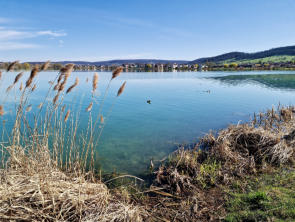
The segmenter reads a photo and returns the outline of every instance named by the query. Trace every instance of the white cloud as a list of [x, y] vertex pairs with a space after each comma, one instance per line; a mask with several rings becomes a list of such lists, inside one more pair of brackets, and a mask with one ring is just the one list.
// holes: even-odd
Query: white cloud
[[59, 32], [48, 30], [45, 31], [38, 31], [36, 34], [39, 36], [46, 35], [54, 37], [60, 37], [65, 36], [68, 34], [64, 32]]
[[[39, 45], [28, 43], [15, 42], [15, 41], [25, 39], [31, 39], [44, 36], [43, 37], [47, 36], [51, 38], [55, 38], [62, 37], [67, 35], [65, 32], [61, 31], [54, 31], [50, 30], [40, 31], [19, 31], [15, 29], [9, 29], [5, 27], [1, 26], [0, 27], [0, 51], [7, 50], [26, 49], [37, 48], [41, 46]], [[59, 46], [63, 46], [63, 42], [61, 39], [59, 42]], [[0, 24], [1, 22], [1, 17], [0, 19]]]
[[8, 30], [4, 28], [3, 27], [0, 31], [0, 40], [6, 40], [21, 39], [33, 37], [31, 36], [33, 35], [27, 32], [18, 31], [14, 30]]
[[38, 48], [41, 46], [34, 44], [23, 43], [17, 42], [0, 42], [0, 51], [10, 50], [27, 49]]
[[0, 40], [11, 40], [18, 39], [35, 38], [41, 36], [60, 37], [68, 35], [64, 32], [60, 32], [50, 31], [52, 30], [34, 32], [22, 31], [13, 30], [4, 28], [5, 27], [0, 27]]

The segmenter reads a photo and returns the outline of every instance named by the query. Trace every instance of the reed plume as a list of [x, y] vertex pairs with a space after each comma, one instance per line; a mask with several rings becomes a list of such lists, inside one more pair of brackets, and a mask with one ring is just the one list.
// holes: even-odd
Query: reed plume
[[32, 105], [28, 105], [26, 109], [26, 112], [30, 112], [32, 108]]
[[93, 94], [97, 88], [98, 78], [98, 73], [94, 73], [92, 84], [93, 90]]
[[38, 106], [38, 109], [41, 109], [43, 105], [42, 101]]
[[3, 116], [4, 114], [4, 109], [2, 105], [0, 105], [0, 116]]
[[117, 95], [118, 98], [123, 92], [125, 88], [126, 82], [126, 80], [119, 89]]
[[77, 77], [74, 84], [67, 89], [66, 93], [68, 93], [72, 91], [79, 83], [79, 78]]
[[54, 91], [58, 90], [60, 86], [58, 82], [54, 87], [54, 89], [53, 87]]
[[63, 113], [65, 111], [66, 105], [63, 105], [62, 109], [61, 109]]
[[66, 81], [64, 81], [59, 85], [58, 92], [59, 92], [63, 91], [65, 87]]
[[59, 96], [59, 93], [56, 93], [58, 94], [54, 97], [53, 102], [54, 106], [58, 100]]
[[23, 74], [23, 72], [21, 72], [17, 75], [16, 75], [15, 79], [12, 85], [9, 86], [6, 90], [6, 92], [9, 92], [19, 80], [21, 78]]
[[102, 115], [100, 117], [100, 122], [103, 123], [104, 123], [104, 119]]
[[37, 64], [32, 70], [29, 78], [26, 83], [26, 88], [27, 88], [32, 84], [33, 80], [37, 75], [39, 71], [39, 67]]
[[[67, 65], [62, 68], [61, 68], [60, 72], [60, 76], [59, 76], [57, 85], [53, 88], [56, 90], [57, 88], [59, 92], [63, 91], [65, 87], [67, 80], [69, 77], [74, 67], [74, 64], [67, 64]], [[62, 83], [60, 83], [62, 79], [63, 78], [64, 78]]]
[[113, 79], [119, 76], [120, 74], [123, 70], [124, 69], [120, 66], [121, 67], [117, 67], [113, 72], [112, 75], [112, 79]]
[[88, 112], [92, 110], [93, 103], [92, 101], [86, 109], [87, 113]]
[[28, 88], [31, 84], [33, 80], [30, 78], [26, 81], [26, 87], [24, 88]]
[[6, 89], [6, 93], [7, 93], [12, 89], [13, 85], [11, 85]]
[[60, 73], [57, 83], [59, 84], [61, 81], [63, 77], [63, 75], [64, 74]]
[[24, 72], [21, 72], [17, 75], [16, 75], [13, 85], [17, 83], [22, 76], [23, 76]]
[[23, 83], [21, 82], [19, 89], [21, 92], [23, 88]]
[[65, 122], [67, 122], [68, 119], [70, 114], [70, 110], [68, 110], [65, 116], [64, 121]]
[[31, 90], [33, 92], [36, 88], [37, 87], [35, 83]]
[[15, 65], [19, 63], [19, 61], [15, 61], [10, 64], [9, 65], [7, 68], [7, 72], [8, 72], [14, 69]]
[[61, 75], [62, 75], [66, 76], [63, 78], [67, 79], [71, 73], [74, 67], [74, 64], [70, 64], [72, 63], [68, 64], [66, 64], [63, 68], [62, 67], [60, 71]]
[[0, 81], [2, 77], [2, 71], [0, 71]]
[[43, 71], [47, 70], [50, 64], [50, 61], [49, 60], [43, 64], [42, 65], [40, 69], [42, 71]]

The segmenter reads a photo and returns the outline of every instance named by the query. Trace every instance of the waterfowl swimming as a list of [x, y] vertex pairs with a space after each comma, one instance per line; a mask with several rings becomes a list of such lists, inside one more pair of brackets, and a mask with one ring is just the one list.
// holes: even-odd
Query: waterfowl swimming
[[151, 100], [147, 100], [147, 103], [150, 104], [151, 104]]

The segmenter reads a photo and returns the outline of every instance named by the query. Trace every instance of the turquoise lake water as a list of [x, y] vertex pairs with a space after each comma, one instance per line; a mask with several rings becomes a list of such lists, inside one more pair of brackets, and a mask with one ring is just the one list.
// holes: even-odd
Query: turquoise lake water
[[[156, 163], [176, 149], [179, 144], [189, 144], [197, 142], [198, 138], [204, 135], [212, 129], [216, 131], [227, 126], [228, 124], [249, 121], [251, 115], [255, 112], [263, 111], [279, 104], [290, 105], [295, 103], [295, 72], [281, 72], [277, 71], [257, 72], [192, 72], [142, 73], [123, 73], [117, 78], [112, 81], [109, 93], [106, 99], [103, 114], [105, 115], [113, 103], [118, 89], [123, 81], [127, 81], [125, 91], [117, 100], [109, 118], [105, 119], [105, 127], [100, 142], [96, 148], [96, 156], [103, 169], [110, 172], [114, 170], [122, 173], [139, 174], [147, 171], [151, 157]], [[91, 96], [92, 78], [94, 72], [73, 72], [69, 80], [70, 85], [78, 75], [80, 82], [79, 86], [65, 97], [64, 103], [73, 111], [81, 109], [79, 128], [81, 130], [87, 127], [88, 113], [84, 112], [90, 101]], [[32, 112], [28, 114], [31, 118], [45, 95], [49, 86], [48, 81], [55, 78], [57, 72], [42, 72], [37, 77], [38, 87], [32, 94], [29, 103], [33, 105]], [[13, 92], [8, 97], [3, 91], [13, 80], [16, 73], [9, 73], [1, 84], [1, 100], [13, 106], [15, 100]], [[111, 76], [111, 72], [99, 72], [98, 95], [103, 93]], [[7, 114], [3, 117], [8, 121], [7, 125], [12, 124], [13, 117]], [[98, 112], [98, 105], [94, 105], [92, 113]], [[102, 96], [97, 96], [99, 103]], [[147, 100], [151, 100], [151, 104], [147, 104]], [[23, 76], [22, 81], [27, 78]], [[89, 81], [85, 82], [88, 77]]]

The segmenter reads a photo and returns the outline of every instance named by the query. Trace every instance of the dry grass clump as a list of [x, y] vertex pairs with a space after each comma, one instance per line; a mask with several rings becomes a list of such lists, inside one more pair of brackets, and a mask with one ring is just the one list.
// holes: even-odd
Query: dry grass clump
[[46, 148], [40, 151], [29, 154], [25, 154], [22, 148], [18, 147], [11, 147], [7, 149], [11, 152], [8, 168], [0, 171], [1, 180], [0, 187], [0, 220], [43, 221], [142, 221], [142, 209], [122, 202], [113, 198], [110, 194], [106, 186], [100, 182], [92, 182], [88, 181], [82, 176], [78, 176], [74, 177], [60, 171], [51, 160], [50, 155], [50, 151]]
[[108, 205], [106, 209], [102, 214], [98, 212], [98, 213], [94, 214], [94, 213], [90, 214], [81, 220], [87, 222], [93, 221], [110, 222], [110, 221], [115, 222], [119, 221], [138, 222], [147, 221], [144, 219], [148, 216], [147, 215], [143, 207], [137, 206], [131, 204], [127, 204], [123, 202], [117, 201], [115, 201]]
[[267, 165], [280, 165], [285, 163], [290, 160], [294, 152], [294, 141], [288, 141], [279, 133], [275, 133], [269, 130], [264, 129], [261, 127], [257, 128], [247, 125], [239, 125], [237, 126], [232, 126], [220, 132], [218, 137], [214, 141], [214, 145], [209, 150], [209, 155], [222, 163], [224, 168], [232, 174], [241, 175], [248, 173], [254, 173], [258, 170]]
[[155, 185], [160, 186], [164, 188], [170, 192], [175, 193], [179, 195], [185, 194], [186, 195], [194, 193], [198, 190], [205, 188], [206, 186], [210, 186], [214, 185], [219, 179], [220, 169], [220, 165], [215, 163], [209, 159], [205, 152], [197, 152], [194, 150], [187, 150], [182, 147], [182, 148], [170, 156], [169, 161], [164, 165], [160, 166], [156, 174]]
[[226, 214], [224, 203], [228, 193], [226, 193], [228, 188], [235, 185], [235, 181], [243, 179], [250, 175], [267, 172], [277, 166], [292, 163], [295, 159], [295, 134], [294, 107], [284, 107], [276, 111], [273, 109], [258, 115], [254, 115], [253, 121], [249, 124], [231, 126], [221, 131], [215, 136], [211, 133], [200, 139], [199, 143], [195, 145], [193, 149], [186, 149], [182, 147], [168, 157], [168, 161], [162, 164], [155, 173], [155, 179], [152, 185], [160, 191], [154, 191], [155, 195], [149, 198], [149, 201], [155, 200], [155, 203], [147, 203], [147, 208], [152, 215], [162, 221], [219, 221], [223, 219]]
[[293, 107], [287, 107], [276, 111], [272, 110], [260, 115], [259, 120], [253, 120], [253, 123], [232, 126], [220, 131], [216, 137], [210, 134], [201, 139], [194, 149], [186, 150], [182, 148], [170, 156], [169, 160], [166, 164], [162, 165], [156, 173], [156, 185], [160, 185], [166, 189], [175, 193], [182, 194], [192, 193], [197, 189], [215, 186], [221, 183], [229, 183], [231, 178], [238, 176], [242, 177], [245, 175], [259, 172], [267, 168], [282, 165], [295, 160], [295, 133], [293, 113], [294, 111]]
[[79, 221], [87, 215], [94, 213], [102, 213], [105, 209], [110, 198], [107, 187], [101, 183], [91, 183], [86, 181], [81, 177], [75, 178], [68, 176], [55, 167], [51, 160], [49, 151], [45, 147], [42, 151], [28, 155], [24, 153], [22, 148], [14, 147], [10, 148], [11, 154], [10, 159], [8, 162], [8, 168], [1, 170], [0, 197], [0, 216], [1, 220], [43, 221]]

